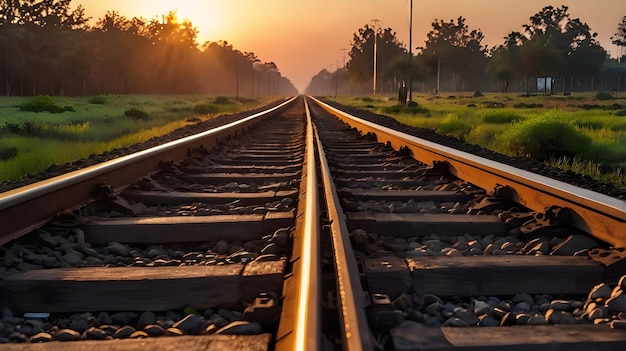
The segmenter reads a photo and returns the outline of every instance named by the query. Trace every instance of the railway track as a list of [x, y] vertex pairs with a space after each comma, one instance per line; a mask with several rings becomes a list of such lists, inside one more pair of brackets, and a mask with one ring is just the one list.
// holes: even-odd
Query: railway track
[[[2, 228], [2, 321], [0, 336], [7, 350], [92, 348], [115, 349], [204, 347], [210, 349], [295, 350], [343, 349], [348, 350], [533, 349], [622, 349], [626, 343], [626, 295], [621, 295], [626, 282], [622, 247], [626, 241], [623, 202], [407, 136], [350, 116], [312, 98], [300, 97], [236, 123], [56, 179], [0, 194]], [[65, 344], [58, 340], [83, 340]]]

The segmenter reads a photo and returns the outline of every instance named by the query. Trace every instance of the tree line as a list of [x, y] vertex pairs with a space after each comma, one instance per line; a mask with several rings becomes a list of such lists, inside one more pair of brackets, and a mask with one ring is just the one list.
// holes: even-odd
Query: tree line
[[248, 97], [297, 94], [297, 90], [287, 78], [282, 76], [275, 62], [262, 62], [254, 53], [239, 51], [226, 41], [197, 43], [198, 31], [189, 20], [179, 20], [175, 11], [149, 20], [139, 17], [128, 18], [115, 11], [109, 11], [92, 26], [81, 5], [72, 11], [71, 0], [0, 0], [0, 93], [7, 96], [53, 95], [138, 94], [189, 94], [193, 93], [224, 94]]
[[[556, 7], [547, 6], [530, 18], [521, 31], [514, 31], [507, 35], [501, 45], [490, 48], [483, 44], [484, 36], [480, 30], [470, 29], [463, 16], [447, 21], [435, 19], [423, 47], [417, 47], [417, 54], [412, 57], [391, 28], [377, 28], [368, 24], [354, 33], [348, 61], [344, 67], [332, 72], [324, 69], [312, 79], [307, 89], [307, 93], [324, 95], [343, 94], [361, 94], [373, 92], [374, 42], [377, 47], [377, 91], [385, 93], [397, 92], [400, 85], [411, 83], [415, 91], [438, 94], [440, 90], [451, 91], [512, 91], [529, 93], [537, 91], [537, 78], [551, 79], [553, 92], [592, 91], [623, 91], [626, 86], [626, 55], [613, 60], [597, 40], [597, 36], [585, 22], [570, 16], [567, 6]], [[626, 47], [626, 16], [624, 16], [610, 40], [619, 47]]]

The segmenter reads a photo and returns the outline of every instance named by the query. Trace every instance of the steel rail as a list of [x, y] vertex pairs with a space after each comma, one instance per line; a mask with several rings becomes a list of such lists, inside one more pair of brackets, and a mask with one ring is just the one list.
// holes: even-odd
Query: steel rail
[[[285, 298], [295, 300], [283, 302], [283, 312], [279, 334], [286, 335], [275, 342], [277, 351], [307, 350], [322, 351], [321, 312], [321, 288], [322, 284], [321, 273], [320, 233], [321, 227], [316, 156], [312, 122], [308, 106], [303, 99], [307, 122], [306, 135], [306, 163], [303, 173], [304, 187], [301, 187], [300, 201], [304, 201], [304, 205], [300, 204], [298, 208], [303, 210], [298, 222], [303, 224], [300, 228], [297, 224], [294, 236], [294, 254], [292, 258], [294, 276], [286, 280], [286, 291], [293, 289], [296, 293]], [[287, 311], [291, 307], [295, 311]], [[292, 283], [291, 279], [296, 279]]]
[[330, 173], [330, 169], [320, 140], [316, 129], [316, 140], [318, 149], [320, 170], [326, 203], [327, 212], [330, 223], [331, 240], [333, 247], [337, 280], [337, 299], [340, 309], [341, 324], [343, 328], [343, 339], [344, 350], [352, 351], [375, 350], [375, 342], [366, 318], [365, 307], [370, 304], [366, 300], [366, 296], [360, 281], [360, 274], [357, 262], [350, 241], [345, 214], [343, 213], [338, 195]]
[[547, 207], [556, 206], [569, 209], [572, 216], [572, 225], [600, 239], [618, 247], [626, 247], [626, 202], [621, 200], [517, 168], [441, 145], [399, 132], [353, 116], [311, 97], [317, 103], [327, 111], [364, 133], [370, 132], [375, 134], [379, 142], [388, 142], [395, 148], [406, 147], [417, 160], [426, 163], [443, 161], [447, 163], [452, 174], [485, 189], [494, 189], [498, 187], [505, 187], [510, 199], [536, 211], [544, 211]]
[[106, 183], [114, 187], [122, 186], [135, 179], [157, 171], [162, 162], [177, 161], [185, 158], [190, 150], [202, 146], [207, 148], [213, 146], [222, 139], [242, 131], [283, 109], [297, 98], [294, 97], [274, 107], [229, 124], [177, 140], [149, 149], [125, 156], [9, 191], [0, 194], [0, 244], [5, 243], [44, 224], [54, 217], [59, 211], [76, 208], [92, 200], [94, 187], [99, 184]]

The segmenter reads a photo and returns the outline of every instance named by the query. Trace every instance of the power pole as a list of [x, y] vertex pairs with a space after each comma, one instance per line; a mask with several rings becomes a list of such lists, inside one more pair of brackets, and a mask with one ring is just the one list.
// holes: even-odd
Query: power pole
[[377, 69], [377, 35], [378, 23], [381, 21], [378, 19], [373, 19], [372, 22], [374, 22], [374, 38], [373, 59], [373, 95], [377, 94], [376, 93]]
[[409, 102], [412, 101], [412, 60], [413, 56], [412, 51], [412, 36], [413, 14], [413, 0], [411, 0], [410, 3], [410, 12], [409, 33], [409, 83], [408, 87], [409, 91]]

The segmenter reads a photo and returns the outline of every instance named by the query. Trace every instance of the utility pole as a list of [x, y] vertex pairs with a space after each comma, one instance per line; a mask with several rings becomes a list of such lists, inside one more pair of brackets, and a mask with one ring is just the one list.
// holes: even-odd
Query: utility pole
[[410, 3], [410, 12], [409, 33], [409, 80], [408, 84], [409, 96], [409, 102], [412, 101], [412, 60], [413, 56], [412, 51], [412, 36], [413, 14], [413, 0], [411, 0]]
[[373, 19], [372, 22], [374, 22], [374, 38], [373, 59], [373, 95], [377, 94], [376, 93], [377, 77], [377, 37], [378, 23], [381, 21], [378, 19]]

